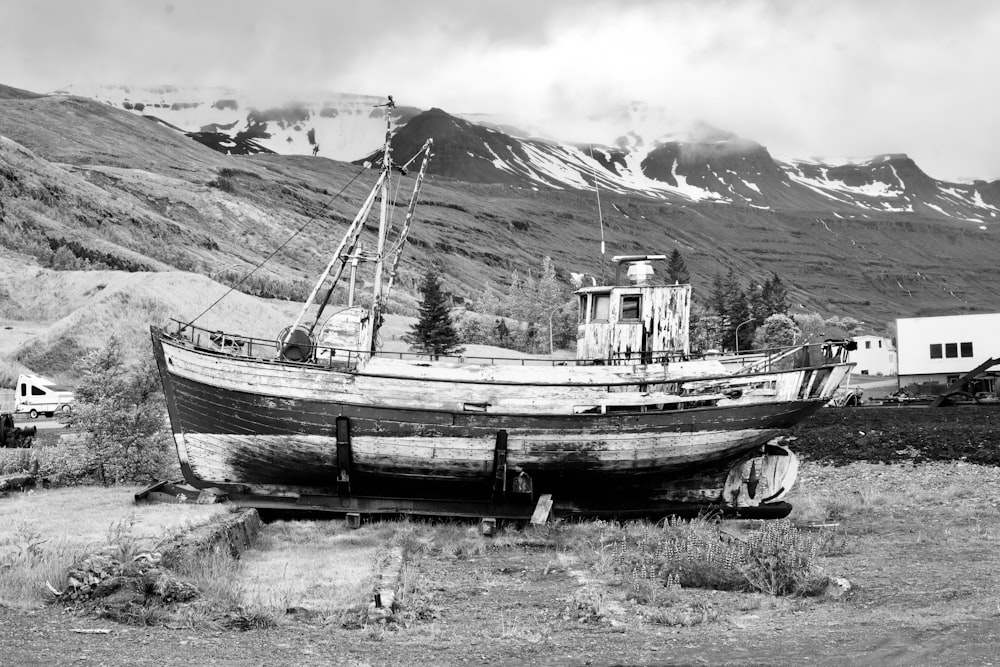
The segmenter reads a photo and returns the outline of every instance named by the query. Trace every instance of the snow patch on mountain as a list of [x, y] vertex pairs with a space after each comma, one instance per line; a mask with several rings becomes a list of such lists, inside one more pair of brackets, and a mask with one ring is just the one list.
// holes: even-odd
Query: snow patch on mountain
[[[981, 222], [998, 218], [997, 184], [957, 184], [930, 179], [904, 154], [887, 154], [863, 157], [786, 158], [771, 156], [765, 148], [752, 141], [702, 123], [682, 123], [665, 110], [635, 102], [571, 124], [568, 118], [556, 123], [521, 124], [521, 120], [483, 114], [450, 115], [436, 109], [438, 124], [427, 136], [450, 132], [468, 148], [455, 156], [449, 171], [438, 172], [460, 179], [475, 172], [476, 181], [522, 183], [525, 187], [585, 190], [595, 188], [625, 195], [638, 195], [675, 202], [709, 202], [767, 208], [828, 208], [831, 214], [855, 217], [861, 211], [942, 215], [957, 221]], [[133, 86], [71, 86], [58, 93], [86, 96], [168, 124], [219, 150], [237, 152], [265, 150], [281, 154], [318, 155], [347, 162], [367, 158], [380, 148], [386, 127], [382, 97], [336, 93], [304, 95], [291, 103], [257, 98], [225, 87]], [[400, 133], [422, 111], [402, 106], [392, 111], [390, 131]], [[441, 166], [431, 164], [431, 174]]]
[[[276, 103], [273, 99], [259, 98], [224, 87], [215, 87], [74, 85], [55, 92], [92, 98], [140, 115], [153, 117], [189, 133], [204, 132], [222, 132], [232, 137], [242, 131], [263, 147], [275, 153], [309, 155], [318, 147], [317, 155], [350, 162], [370, 153], [381, 146], [386, 124], [383, 110], [379, 106], [386, 101], [382, 97], [337, 93], [306, 95], [293, 102]], [[398, 117], [391, 127], [398, 127]]]

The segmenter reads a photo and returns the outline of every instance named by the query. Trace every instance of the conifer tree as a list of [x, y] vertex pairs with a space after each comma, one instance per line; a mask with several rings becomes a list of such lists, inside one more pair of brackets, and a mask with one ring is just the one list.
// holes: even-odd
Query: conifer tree
[[788, 310], [787, 291], [779, 276], [773, 272], [772, 275], [764, 284], [761, 297], [764, 307], [765, 317], [774, 314], [787, 314]]
[[503, 318], [497, 318], [494, 330], [495, 335], [497, 340], [497, 344], [501, 347], [505, 347], [508, 341], [510, 334], [508, 326]]
[[461, 354], [465, 349], [460, 345], [460, 338], [453, 324], [445, 296], [440, 288], [438, 272], [432, 267], [425, 274], [420, 286], [422, 298], [419, 308], [419, 320], [411, 326], [410, 331], [403, 339], [410, 344], [410, 349], [430, 355], [434, 360], [443, 355]]
[[668, 282], [674, 284], [686, 284], [690, 283], [690, 275], [680, 251], [674, 248], [668, 260], [667, 269], [667, 274]]
[[[745, 322], [750, 318], [750, 313], [747, 303], [747, 297], [740, 285], [739, 277], [734, 269], [730, 269], [725, 275], [717, 274], [713, 276], [712, 292], [710, 298], [711, 308], [722, 318], [723, 324], [722, 344], [725, 349], [748, 349], [754, 332], [754, 326]], [[737, 329], [740, 337], [740, 343], [736, 341]]]

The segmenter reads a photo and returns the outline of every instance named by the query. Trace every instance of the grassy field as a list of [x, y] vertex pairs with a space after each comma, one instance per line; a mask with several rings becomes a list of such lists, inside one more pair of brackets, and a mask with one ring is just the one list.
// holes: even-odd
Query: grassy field
[[[279, 521], [264, 526], [257, 545], [238, 561], [204, 562], [191, 579], [203, 592], [203, 606], [239, 612], [268, 633], [225, 634], [214, 644], [219, 628], [211, 612], [174, 611], [146, 619], [164, 628], [183, 626], [201, 658], [219, 659], [239, 645], [263, 664], [327, 664], [350, 657], [373, 664], [453, 664], [470, 659], [490, 664], [551, 663], [555, 655], [569, 661], [656, 663], [665, 659], [731, 664], [767, 655], [766, 664], [940, 664], [940, 656], [965, 656], [955, 664], [987, 664], [996, 621], [1000, 613], [1000, 585], [994, 576], [1000, 551], [999, 467], [957, 461], [827, 464], [806, 460], [789, 499], [794, 505], [791, 529], [773, 521], [769, 540], [780, 540], [782, 554], [809, 555], [809, 573], [848, 579], [851, 588], [830, 595], [804, 595], [805, 589], [767, 592], [780, 578], [751, 580], [752, 567], [726, 568], [743, 544], [769, 534], [758, 521], [709, 524], [559, 522], [533, 529], [507, 525], [493, 537], [483, 537], [472, 522], [374, 521], [352, 531], [343, 522]], [[0, 608], [36, 609], [46, 597], [45, 580], [54, 582], [77, 555], [106, 543], [121, 543], [123, 524], [147, 544], [175, 528], [200, 521], [219, 508], [178, 505], [131, 506], [130, 489], [41, 490], [0, 500], [0, 553], [8, 565], [0, 592]], [[393, 621], [373, 624], [366, 615], [374, 584], [391, 548], [404, 554]], [[186, 655], [173, 630], [131, 636], [108, 621], [75, 618], [74, 626], [110, 627], [127, 642], [141, 641], [145, 657], [176, 661]], [[774, 552], [757, 573], [805, 572]], [[108, 642], [89, 648], [107, 664], [121, 665]], [[43, 646], [64, 645], [66, 635], [48, 635]]]
[[136, 487], [77, 487], [54, 489], [41, 489], [0, 498], [0, 572], [0, 604], [17, 607], [35, 607], [50, 597], [46, 582], [60, 590], [64, 587], [67, 570], [78, 558], [127, 540], [138, 550], [152, 550], [163, 539], [179, 531], [210, 521], [228, 510], [218, 505], [137, 505], [133, 503]]
[[[659, 663], [668, 647], [671, 659], [725, 664], [767, 655], [766, 664], [940, 664], [950, 655], [961, 664], [988, 664], [999, 640], [1000, 586], [994, 575], [1000, 564], [1000, 467], [988, 455], [997, 410], [959, 407], [947, 409], [863, 408], [823, 410], [792, 444], [803, 456], [799, 479], [787, 499], [795, 506], [788, 522], [568, 522], [556, 520], [541, 528], [506, 525], [493, 537], [480, 536], [476, 523], [414, 520], [367, 522], [354, 531], [342, 521], [277, 521], [263, 526], [256, 546], [238, 559], [208, 558], [180, 574], [202, 592], [197, 602], [171, 605], [128, 616], [130, 621], [166, 628], [182, 627], [201, 642], [197, 655], [218, 659], [235, 644], [252, 643], [263, 664], [321, 664], [350, 655], [373, 664], [452, 664], [469, 659], [496, 664], [552, 662], [553, 656], [602, 662]], [[36, 613], [51, 596], [45, 583], [62, 588], [67, 567], [85, 554], [107, 548], [150, 549], [167, 534], [218, 516], [219, 506], [132, 505], [132, 489], [71, 488], [33, 491], [0, 499], [0, 620], [8, 624], [29, 623], [2, 615], [5, 607]], [[391, 622], [373, 622], [366, 611], [392, 552], [403, 554]], [[144, 633], [151, 654], [169, 662], [185, 656], [169, 634]], [[270, 629], [267, 633], [227, 634], [216, 655], [207, 639], [231, 627]], [[77, 614], [71, 623], [110, 623]], [[289, 647], [308, 647], [310, 653], [292, 654]], [[123, 665], [109, 652], [103, 662]], [[44, 646], [64, 639], [49, 635]]]

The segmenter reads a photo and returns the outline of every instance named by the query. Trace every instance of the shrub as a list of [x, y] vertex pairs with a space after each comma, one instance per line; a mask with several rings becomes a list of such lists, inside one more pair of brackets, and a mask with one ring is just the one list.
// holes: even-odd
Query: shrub
[[83, 471], [105, 485], [124, 482], [148, 482], [157, 477], [166, 464], [166, 435], [163, 428], [165, 412], [162, 396], [158, 394], [159, 382], [152, 354], [146, 355], [138, 365], [127, 367], [121, 359], [118, 342], [114, 335], [105, 347], [86, 355], [76, 367], [82, 378], [75, 391], [77, 400], [74, 411], [67, 419], [68, 425], [79, 432], [78, 445]]
[[227, 193], [232, 194], [237, 190], [230, 179], [226, 177], [219, 177], [209, 182], [209, 186], [220, 190]]

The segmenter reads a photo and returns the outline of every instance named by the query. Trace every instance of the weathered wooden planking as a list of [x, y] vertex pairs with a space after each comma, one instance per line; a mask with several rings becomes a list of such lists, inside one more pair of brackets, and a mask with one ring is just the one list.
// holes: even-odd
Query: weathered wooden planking
[[264, 360], [213, 354], [163, 341], [171, 370], [181, 374], [189, 372], [209, 373], [214, 367], [222, 378], [229, 375], [236, 369], [251, 374], [247, 381], [254, 384], [282, 384], [281, 377], [290, 374], [304, 387], [331, 389], [331, 385], [349, 383], [363, 379], [423, 380], [441, 383], [532, 386], [554, 387], [560, 386], [589, 388], [599, 386], [662, 383], [733, 377], [716, 359], [631, 366], [598, 365], [578, 366], [524, 365], [458, 363], [443, 361], [433, 363], [408, 360], [374, 358], [357, 372], [348, 372], [327, 368], [322, 365], [278, 363]]
[[[588, 409], [604, 409], [608, 406], [656, 407], [701, 400], [718, 400], [724, 405], [780, 400], [795, 400], [803, 378], [803, 371], [788, 371], [716, 382], [704, 381], [684, 385], [691, 391], [717, 392], [727, 387], [746, 390], [746, 395], [733, 399], [720, 398], [718, 393], [701, 396], [672, 396], [647, 385], [633, 392], [611, 391], [579, 386], [495, 385], [459, 382], [451, 384], [421, 379], [397, 379], [391, 382], [362, 375], [357, 376], [304, 366], [288, 366], [199, 354], [190, 350], [182, 350], [183, 354], [172, 354], [167, 357], [170, 372], [176, 376], [223, 389], [252, 392], [259, 396], [257, 400], [298, 398], [359, 405], [389, 406], [397, 408], [443, 410], [477, 410], [502, 413], [570, 414]], [[832, 377], [820, 393], [810, 392], [810, 396], [825, 397], [835, 386]], [[774, 388], [771, 396], [753, 395], [750, 390], [761, 387]]]
[[543, 525], [547, 522], [553, 503], [552, 494], [542, 494], [537, 501], [535, 509], [530, 520], [531, 525]]
[[0, 493], [3, 493], [14, 490], [24, 490], [35, 486], [36, 482], [36, 477], [29, 473], [17, 473], [0, 476]]
[[[578, 358], [590, 359], [633, 358], [640, 361], [644, 355], [671, 350], [687, 352], [689, 348], [688, 331], [691, 289], [690, 285], [670, 286], [635, 286], [611, 288], [605, 293], [609, 299], [607, 318], [603, 320], [591, 320], [590, 308], [584, 309], [585, 317], [578, 329]], [[640, 300], [640, 310], [635, 321], [621, 320], [622, 296], [638, 296]], [[595, 298], [599, 292], [589, 293], [589, 298]]]
[[[338, 495], [336, 419], [345, 416], [351, 419], [351, 487], [377, 495], [458, 496], [454, 490], [488, 497], [494, 493], [496, 436], [501, 429], [508, 433], [507, 474], [529, 473], [539, 490], [587, 500], [601, 494], [672, 498], [707, 497], [720, 490], [727, 470], [759, 445], [821, 406], [827, 389], [834, 388], [849, 366], [779, 372], [699, 381], [687, 391], [728, 391], [730, 395], [704, 393], [697, 396], [657, 393], [657, 387], [676, 391], [685, 383], [669, 381], [666, 366], [661, 375], [623, 370], [608, 373], [592, 368], [573, 377], [605, 378], [612, 383], [602, 389], [563, 383], [536, 385], [536, 372], [528, 373], [526, 383], [488, 384], [489, 373], [458, 365], [443, 370], [411, 364], [392, 364], [421, 375], [391, 379], [302, 365], [261, 362], [189, 350], [157, 349], [178, 455], [186, 479], [195, 486], [218, 484], [274, 496]], [[594, 414], [574, 414], [585, 399], [601, 408]], [[443, 378], [464, 375], [478, 379], [450, 384]], [[624, 379], [634, 377], [659, 380], [651, 386]]]
[[739, 405], [726, 409], [709, 407], [675, 411], [573, 415], [494, 415], [479, 413], [452, 413], [443, 411], [393, 409], [274, 398], [264, 400], [252, 394], [223, 390], [178, 378], [172, 384], [172, 396], [177, 404], [175, 430], [231, 433], [332, 435], [336, 416], [351, 417], [353, 432], [366, 434], [480, 437], [493, 436], [498, 429], [509, 428], [544, 430], [557, 429], [582, 433], [612, 433], [620, 431], [653, 431], [734, 430], [757, 427], [770, 429], [789, 426], [822, 404], [817, 402], [775, 403], [759, 405]]
[[[625, 436], [612, 443], [596, 442], [521, 441], [515, 434], [508, 449], [508, 469], [511, 475], [527, 470], [536, 480], [537, 488], [560, 492], [570, 498], [600, 489], [605, 492], [640, 487], [658, 488], [650, 479], [667, 483], [691, 475], [692, 465], [723, 472], [746, 451], [775, 435], [753, 431], [736, 438], [718, 433], [701, 433], [658, 440], [650, 437], [635, 447]], [[333, 494], [338, 470], [334, 456], [335, 438], [304, 438], [296, 436], [249, 436], [187, 433], [180, 436], [191, 470], [198, 480], [188, 480], [195, 485], [237, 483], [268, 488], [268, 493], [310, 493], [322, 488]], [[484, 494], [491, 484], [493, 453], [491, 442], [454, 439], [442, 442], [431, 438], [360, 438], [352, 438], [352, 472], [369, 476], [369, 489], [391, 494], [394, 480], [406, 479], [426, 485], [478, 482]]]

